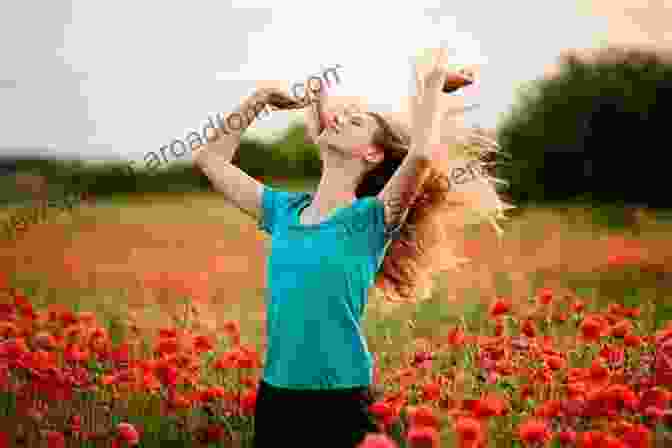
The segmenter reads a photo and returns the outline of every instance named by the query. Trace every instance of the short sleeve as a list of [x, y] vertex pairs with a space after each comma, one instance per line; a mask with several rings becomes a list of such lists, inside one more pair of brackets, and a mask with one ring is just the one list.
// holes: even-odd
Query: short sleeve
[[377, 237], [378, 245], [377, 250], [383, 250], [389, 242], [398, 238], [400, 233], [400, 226], [399, 226], [391, 231], [386, 227], [384, 205], [382, 201], [376, 197], [369, 197], [369, 209], [372, 216], [371, 217], [373, 224], [374, 232]]
[[371, 197], [374, 205], [374, 220], [378, 229], [383, 233], [385, 245], [389, 240], [395, 240], [399, 238], [401, 230], [401, 227], [403, 227], [403, 223], [401, 223], [395, 228], [389, 229], [385, 221], [385, 214], [384, 205], [382, 201], [376, 197]]
[[258, 223], [258, 229], [262, 230], [270, 235], [281, 221], [287, 219], [289, 208], [299, 199], [303, 197], [306, 193], [289, 192], [277, 190], [267, 186], [263, 186], [261, 214]]

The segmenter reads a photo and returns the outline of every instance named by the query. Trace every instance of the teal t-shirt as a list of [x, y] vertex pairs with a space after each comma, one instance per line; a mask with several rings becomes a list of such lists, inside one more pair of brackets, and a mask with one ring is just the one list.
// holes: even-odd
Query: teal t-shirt
[[267, 350], [263, 378], [271, 386], [293, 389], [331, 389], [367, 386], [372, 383], [372, 360], [360, 324], [368, 296], [391, 236], [385, 230], [384, 209], [381, 201], [375, 197], [358, 198], [351, 206], [338, 210], [325, 221], [314, 225], [304, 225], [299, 223], [299, 213], [312, 202], [312, 195], [301, 192], [287, 192], [264, 187], [259, 227], [270, 235], [270, 253], [267, 260], [267, 285], [266, 300], [267, 322]]

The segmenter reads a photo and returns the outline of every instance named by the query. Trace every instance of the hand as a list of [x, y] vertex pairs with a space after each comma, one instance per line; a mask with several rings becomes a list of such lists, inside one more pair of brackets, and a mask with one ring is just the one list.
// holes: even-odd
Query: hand
[[309, 104], [309, 100], [299, 100], [288, 93], [278, 88], [272, 87], [268, 87], [259, 89], [256, 94], [261, 101], [276, 110], [292, 110], [306, 108]]
[[431, 66], [425, 76], [421, 76], [417, 61], [414, 63], [417, 95], [411, 100], [412, 124], [411, 138], [413, 147], [423, 152], [430, 153], [430, 145], [438, 142], [441, 120], [441, 115], [439, 107], [439, 99], [443, 93], [443, 89], [449, 73], [446, 68], [447, 52], [446, 48], [441, 48], [438, 52], [433, 54]]

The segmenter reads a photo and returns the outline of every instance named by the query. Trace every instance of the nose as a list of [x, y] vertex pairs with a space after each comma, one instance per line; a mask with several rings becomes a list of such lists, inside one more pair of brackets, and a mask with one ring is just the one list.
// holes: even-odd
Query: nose
[[335, 126], [337, 119], [335, 114], [330, 112], [325, 111], [321, 114], [320, 118], [322, 126], [326, 128], [331, 128]]

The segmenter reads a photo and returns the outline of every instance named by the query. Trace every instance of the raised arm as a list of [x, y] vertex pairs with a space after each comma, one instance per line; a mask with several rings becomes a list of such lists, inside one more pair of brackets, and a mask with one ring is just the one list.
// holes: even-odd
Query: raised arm
[[399, 229], [405, 220], [411, 205], [420, 192], [430, 172], [430, 165], [438, 145], [440, 133], [441, 113], [439, 109], [439, 99], [441, 95], [445, 94], [443, 90], [449, 75], [445, 67], [446, 57], [446, 50], [442, 48], [426, 76], [421, 77], [416, 64], [416, 95], [412, 102], [412, 122], [411, 145], [409, 152], [404, 159], [402, 163], [377, 197], [384, 205], [384, 209], [386, 228], [391, 232]]
[[236, 151], [240, 144], [242, 134], [254, 121], [263, 109], [268, 105], [275, 109], [298, 109], [306, 106], [278, 89], [260, 89], [248, 98], [225, 119], [221, 129], [208, 129], [207, 143], [196, 149], [193, 154], [195, 164], [199, 166], [212, 183], [214, 189], [224, 194], [227, 199], [241, 210], [257, 220], [261, 217], [261, 203], [264, 185], [253, 178], [231, 163]]

